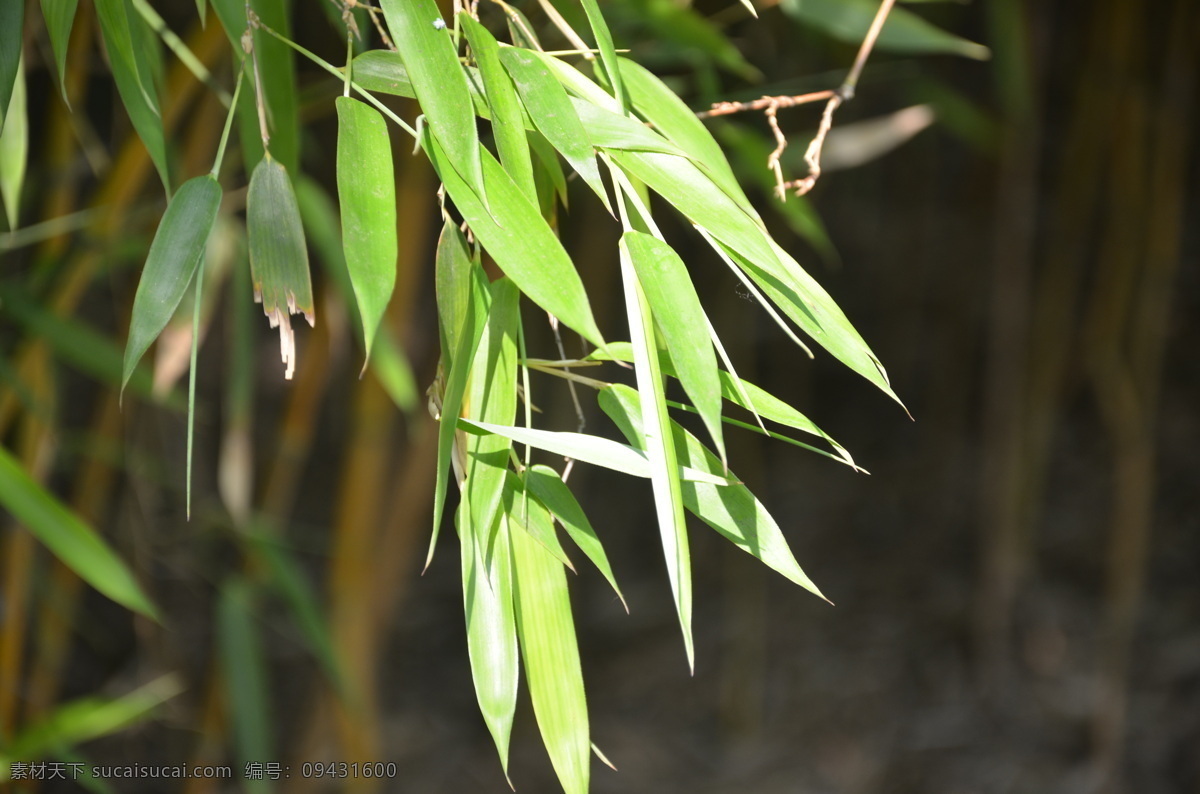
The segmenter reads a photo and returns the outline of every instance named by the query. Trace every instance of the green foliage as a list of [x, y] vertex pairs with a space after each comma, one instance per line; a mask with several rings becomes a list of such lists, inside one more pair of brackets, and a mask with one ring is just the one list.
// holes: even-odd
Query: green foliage
[[[287, 379], [297, 363], [292, 313], [316, 322], [307, 244], [311, 241], [361, 328], [364, 358], [402, 409], [416, 401], [411, 371], [384, 318], [396, 287], [401, 228], [388, 118], [422, 148], [442, 184], [444, 222], [434, 262], [441, 360], [429, 403], [438, 425], [430, 564], [453, 481], [461, 497], [455, 508], [468, 650], [477, 699], [505, 773], [522, 669], [541, 735], [564, 791], [581, 794], [588, 789], [591, 741], [585, 690], [565, 570], [575, 570], [558, 525], [625, 602], [601, 539], [611, 528], [593, 526], [562, 470], [531, 462], [530, 447], [650, 481], [662, 549], [689, 666], [694, 665], [688, 512], [789, 580], [823, 597], [801, 568], [768, 508], [728, 469], [726, 425], [790, 442], [856, 468], [848, 453], [794, 407], [738, 376], [692, 282], [690, 266], [659, 227], [664, 211], [679, 214], [806, 353], [801, 333], [895, 399], [884, 368], [830, 296], [772, 236], [707, 127], [674, 91], [642, 65], [619, 55], [602, 4], [557, 2], [563, 15], [592, 36], [595, 52], [548, 54], [527, 16], [503, 3], [511, 45], [465, 11], [447, 25], [433, 0], [382, 0], [380, 5], [396, 49], [366, 49], [341, 71], [291, 42], [286, 0], [213, 0], [213, 10], [231, 47], [238, 87], [229, 105], [225, 136], [236, 119], [247, 175], [220, 176], [227, 137], [222, 137], [212, 173], [187, 180], [171, 197], [141, 271], [124, 358], [69, 319], [49, 313], [11, 285], [0, 285], [0, 299], [14, 318], [79, 366], [144, 397], [151, 389], [137, 363], [166, 329], [195, 281], [191, 349], [193, 398], [202, 325], [201, 284], [218, 226], [242, 228], [221, 201], [246, 185], [244, 230], [254, 296], [279, 332]], [[263, 595], [281, 595], [307, 644], [343, 698], [355, 696], [337, 659], [334, 631], [286, 548], [256, 530], [239, 539], [252, 565], [221, 582], [217, 619], [220, 668], [237, 748], [246, 760], [271, 757], [270, 674], [255, 619]], [[74, 571], [119, 604], [152, 617], [155, 611], [123, 563], [105, 543], [0, 449], [0, 502]], [[100, 31], [119, 98], [169, 194], [172, 169], [160, 100], [164, 73], [154, 27], [130, 0], [95, 0]], [[625, 317], [596, 317], [573, 257], [558, 236], [557, 216], [575, 176], [597, 197], [622, 232], [609, 263], [621, 273]], [[330, 103], [338, 119], [336, 170], [338, 208], [302, 171], [295, 51], [339, 78], [345, 93]], [[23, 2], [0, 4], [0, 110], [5, 122], [0, 174], [10, 227], [16, 228], [26, 149], [20, 45]], [[611, 5], [613, 17], [631, 18], [734, 73], [752, 78], [756, 72], [717, 27], [691, 8], [665, 0], [628, 0]], [[626, 443], [601, 435], [533, 427], [530, 370], [596, 389], [600, 407], [618, 425]], [[837, 38], [858, 41], [875, 12], [868, 0], [783, 0], [788, 14]], [[983, 56], [987, 51], [897, 10], [879, 40], [884, 49]], [[535, 358], [525, 350], [523, 322], [547, 315], [597, 348], [590, 356], [568, 360]], [[63, 76], [76, 3], [42, 0], [56, 70]], [[245, 325], [237, 325], [231, 407], [242, 433], [249, 422]], [[150, 708], [141, 698], [81, 728], [57, 728], [67, 743], [130, 723]], [[615, 361], [632, 363], [635, 387], [591, 376], [591, 368]], [[371, 92], [414, 98], [419, 111], [410, 124]], [[802, 208], [788, 218], [828, 246], [818, 222]], [[213, 81], [177, 37], [167, 41], [202, 80]], [[703, 441], [673, 419], [681, 412], [697, 414], [706, 434]], [[764, 419], [807, 435], [803, 443], [766, 428]], [[670, 379], [677, 379], [688, 404], [669, 400]], [[755, 423], [725, 415], [730, 407], [749, 412]], [[368, 17], [346, 11], [362, 34]], [[570, 41], [588, 43], [559, 21]], [[29, 738], [22, 753], [45, 749]], [[194, 398], [188, 407], [190, 456]], [[526, 299], [542, 312], [521, 314]]]

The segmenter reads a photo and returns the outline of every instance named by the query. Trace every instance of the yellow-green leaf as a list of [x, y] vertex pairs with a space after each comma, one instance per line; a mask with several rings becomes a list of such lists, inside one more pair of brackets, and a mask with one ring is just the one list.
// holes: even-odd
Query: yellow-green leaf
[[[54, 60], [64, 101], [67, 101], [65, 81], [66, 70], [65, 65], [69, 40], [77, 7], [78, 0], [41, 0], [41, 7], [46, 28], [54, 55]], [[15, 7], [20, 7], [22, 3], [14, 3]], [[4, 23], [0, 21], [0, 28], [4, 28]]]
[[0, 195], [3, 201], [10, 232], [18, 228], [21, 193], [25, 176], [28, 152], [28, 132], [27, 93], [23, 61], [19, 61], [15, 81], [0, 135]]
[[14, 89], [22, 53], [22, 39], [24, 28], [24, 0], [7, 0], [0, 4], [0, 131], [2, 131], [7, 118], [9, 106]]
[[335, 100], [339, 123], [337, 151], [337, 177], [345, 259], [362, 320], [366, 358], [369, 362], [374, 337], [382, 320], [395, 283], [398, 251], [395, 188], [390, 140], [383, 117], [378, 111], [353, 98], [340, 97]]

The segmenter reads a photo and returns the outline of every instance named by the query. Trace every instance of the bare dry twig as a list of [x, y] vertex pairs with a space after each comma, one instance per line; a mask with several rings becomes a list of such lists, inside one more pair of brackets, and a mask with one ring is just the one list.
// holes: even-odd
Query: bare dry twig
[[[786, 200], [787, 192], [794, 189], [796, 196], [804, 195], [813, 188], [821, 173], [820, 160], [825, 140], [832, 125], [833, 114], [845, 102], [853, 98], [859, 78], [895, 0], [883, 0], [864, 39], [846, 78], [837, 89], [792, 96], [767, 96], [748, 102], [716, 102], [710, 110], [698, 114], [701, 118], [728, 115], [741, 112], [763, 110], [776, 141], [776, 147], [769, 156], [767, 164], [776, 176], [776, 193], [781, 201]], [[789, 142], [778, 124], [777, 115], [778, 109], [794, 107], [821, 101], [826, 103], [817, 133], [809, 145], [804, 158], [809, 171], [805, 177], [791, 181], [784, 181], [780, 159]]]

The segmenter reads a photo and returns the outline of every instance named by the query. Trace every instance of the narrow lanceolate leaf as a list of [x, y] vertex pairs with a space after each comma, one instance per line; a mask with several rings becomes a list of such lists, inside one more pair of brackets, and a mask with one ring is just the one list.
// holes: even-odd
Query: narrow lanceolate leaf
[[44, 544], [64, 564], [101, 593], [119, 604], [156, 620], [155, 607], [141, 589], [130, 571], [104, 540], [39, 484], [35, 482], [5, 448], [0, 447], [0, 505]]
[[558, 539], [552, 516], [546, 506], [528, 492], [517, 475], [510, 471], [504, 493], [504, 511], [513, 530], [526, 532], [536, 540], [559, 562], [574, 572], [575, 569]]
[[516, 86], [530, 117], [538, 129], [601, 199], [607, 209], [611, 210], [606, 190], [600, 175], [595, 153], [587, 134], [564, 88], [552, 75], [534, 52], [516, 48], [505, 48], [500, 53], [500, 59]]
[[528, 200], [491, 154], [482, 149], [484, 174], [490, 197], [490, 212], [457, 173], [448, 159], [448, 153], [425, 130], [423, 145], [455, 205], [467, 221], [473, 233], [500, 267], [529, 298], [598, 347], [604, 347], [604, 341], [597, 327], [581, 280], [560, 241], [541, 216], [537, 207]]
[[[51, 44], [63, 99], [67, 102], [65, 79], [66, 71], [65, 67], [68, 43], [77, 7], [78, 0], [41, 0], [41, 9]], [[22, 3], [12, 3], [19, 8]], [[0, 28], [4, 28], [4, 23], [0, 21]]]
[[[875, 46], [882, 51], [909, 53], [949, 53], [976, 59], [987, 59], [991, 55], [987, 47], [962, 38], [936, 27], [919, 16], [901, 8], [892, 8]], [[858, 44], [866, 34], [878, 10], [878, 3], [873, 0], [782, 0], [781, 7], [783, 11], [798, 20], [844, 42]]]
[[252, 173], [247, 198], [247, 225], [249, 254], [255, 301], [261, 303], [272, 328], [278, 327], [280, 331], [282, 360], [285, 365], [285, 377], [290, 380], [295, 370], [295, 338], [290, 319], [291, 314], [303, 313], [311, 326], [316, 322], [307, 251], [296, 197], [286, 168], [267, 152]]
[[628, 613], [628, 606], [618, 586], [605, 551], [589, 520], [567, 485], [556, 470], [544, 465], [535, 465], [526, 472], [525, 479], [527, 490], [544, 505], [566, 530], [574, 543], [593, 563], [611, 585]]
[[[501, 514], [494, 523], [480, 532], [473, 532], [461, 523], [459, 528], [465, 612], [469, 656], [477, 699], [486, 724], [493, 738], [506, 776], [508, 765], [508, 752], [519, 681], [519, 659], [517, 633], [514, 611], [513, 576], [510, 546], [510, 530]], [[460, 505], [459, 518], [466, 516], [471, 509], [468, 500]]]
[[[737, 483], [720, 487], [698, 482], [683, 482], [682, 495], [686, 508], [740, 548], [799, 585], [820, 597], [825, 598], [797, 563], [780, 528], [765, 508], [744, 485]], [[617, 384], [601, 391], [598, 399], [601, 407], [632, 442], [641, 434], [642, 404], [638, 393], [629, 387]], [[716, 473], [723, 470], [723, 464], [692, 435], [677, 424], [672, 423], [672, 434], [680, 461], [689, 466]]]
[[474, 19], [464, 12], [459, 15], [460, 22], [469, 42], [485, 88], [500, 161], [515, 183], [532, 203], [537, 201], [531, 160], [520, 101], [511, 80], [501, 63], [499, 45], [490, 32]]
[[9, 106], [13, 93], [22, 52], [22, 38], [24, 27], [24, 0], [6, 0], [0, 3], [0, 131], [2, 131], [7, 119]]
[[454, 362], [454, 355], [458, 348], [458, 341], [470, 309], [472, 272], [474, 265], [466, 238], [452, 221], [446, 220], [439, 238], [435, 260], [435, 287], [442, 352], [442, 365], [448, 372]]
[[511, 536], [516, 582], [516, 608], [518, 633], [533, 709], [549, 756], [565, 794], [587, 794], [590, 770], [590, 745], [587, 706], [574, 623], [564, 568], [560, 562], [528, 533], [516, 531]]
[[448, 156], [448, 164], [458, 172], [468, 188], [478, 196], [484, 196], [484, 176], [478, 136], [468, 83], [447, 27], [442, 21], [435, 0], [382, 0], [381, 5], [390, 30], [428, 125]]
[[638, 151], [654, 151], [682, 156], [687, 156], [683, 150], [635, 118], [620, 115], [579, 97], [571, 97], [571, 101], [586, 131], [592, 146], [599, 148]]
[[337, 177], [345, 259], [362, 320], [366, 358], [363, 369], [370, 358], [372, 344], [394, 288], [398, 250], [395, 189], [390, 140], [383, 117], [378, 111], [353, 98], [340, 96], [335, 102], [338, 114]]
[[3, 128], [0, 132], [0, 190], [10, 231], [16, 230], [18, 226], [21, 193], [25, 175], [28, 152], [28, 132], [27, 97], [23, 62], [18, 67], [15, 83], [5, 116]]
[[[652, 473], [650, 462], [645, 453], [639, 449], [601, 437], [571, 432], [549, 431], [522, 427], [497, 425], [460, 418], [458, 424], [459, 428], [469, 433], [493, 433], [507, 437], [520, 444], [525, 444], [559, 455], [633, 476], [650, 478]], [[679, 467], [676, 473], [684, 480], [697, 479], [714, 484], [724, 485], [732, 482], [726, 477], [699, 471], [689, 467]]]
[[[515, 419], [517, 404], [517, 342], [519, 319], [519, 293], [511, 280], [502, 277], [491, 285], [491, 300], [484, 329], [471, 368], [471, 378], [463, 413], [468, 418], [510, 426]], [[500, 506], [507, 474], [511, 441], [503, 436], [466, 434], [463, 439], [466, 456], [464, 461], [465, 489], [470, 506], [470, 530], [475, 533], [481, 549], [487, 549], [486, 540]], [[490, 551], [483, 555], [490, 564]]]
[[[222, 588], [218, 605], [217, 623], [219, 654], [227, 713], [232, 714], [233, 743], [238, 751], [238, 760], [244, 764], [272, 756], [272, 734], [269, 697], [270, 687], [262, 644], [263, 634], [254, 623], [256, 596], [254, 589], [247, 581], [238, 578], [226, 583]], [[270, 784], [264, 779], [247, 781], [247, 790], [253, 792], [270, 791]]]
[[[298, 101], [295, 71], [295, 54], [287, 44], [257, 28], [253, 33], [254, 49], [261, 77], [261, 86], [269, 112], [268, 117], [270, 139], [269, 143], [272, 154], [286, 168], [293, 172], [298, 172], [300, 150]], [[290, 36], [291, 1], [287, 0], [249, 0], [250, 9], [271, 29], [285, 36]], [[238, 3], [238, 12], [244, 16], [243, 3]], [[256, 117], [252, 115], [247, 118], [248, 123]], [[241, 52], [241, 47], [236, 47], [234, 52]]]
[[699, 331], [707, 327], [707, 320], [685, 264], [670, 246], [650, 235], [630, 230], [622, 238], [657, 326], [664, 339], [677, 376], [705, 424], [723, 461], [725, 452], [721, 423], [722, 395], [716, 357], [712, 346]]
[[619, 70], [618, 59], [611, 33], [600, 9], [597, 0], [582, 0], [582, 4], [586, 13], [600, 51], [603, 64], [615, 97], [623, 111], [627, 101], [622, 77]]
[[692, 612], [692, 589], [690, 555], [676, 452], [669, 430], [669, 420], [659, 359], [653, 313], [639, 282], [630, 254], [627, 237], [622, 237], [619, 245], [622, 276], [638, 392], [649, 397], [642, 405], [642, 435], [632, 443], [645, 450], [650, 466], [657, 518], [669, 579], [683, 636], [689, 668], [694, 670], [694, 650], [691, 624]]
[[203, 257], [208, 238], [215, 223], [222, 195], [218, 182], [210, 174], [188, 180], [171, 200], [153, 240], [134, 300], [129, 337], [125, 352], [121, 385], [123, 390], [143, 354], [163, 330], [177, 308]]
[[433, 530], [425, 564], [426, 569], [431, 562], [439, 533], [448, 483], [448, 468], [453, 458], [455, 468], [461, 478], [463, 472], [462, 461], [454, 457], [456, 422], [462, 410], [471, 371], [471, 365], [485, 326], [490, 300], [490, 292], [482, 268], [475, 262], [465, 276], [469, 281], [469, 299], [459, 332], [457, 345], [445, 378], [439, 413], [438, 448], [434, 503]]
[[651, 123], [660, 134], [678, 146], [713, 179], [742, 210], [757, 218], [749, 201], [742, 190], [720, 146], [691, 109], [668, 87], [656, 76], [640, 64], [621, 57], [620, 68], [633, 106], [637, 113]]

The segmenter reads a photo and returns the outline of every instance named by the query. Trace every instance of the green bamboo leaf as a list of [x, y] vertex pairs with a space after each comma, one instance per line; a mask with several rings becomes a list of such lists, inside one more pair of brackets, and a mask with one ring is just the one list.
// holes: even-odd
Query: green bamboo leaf
[[[686, 482], [682, 485], [683, 502], [688, 509], [737, 546], [794, 582], [824, 599], [823, 595], [799, 566], [781, 530], [765, 508], [744, 485], [737, 483], [719, 488], [706, 483]], [[634, 444], [642, 435], [641, 428], [642, 404], [638, 393], [626, 385], [616, 384], [601, 391], [598, 398], [601, 408]], [[694, 436], [673, 422], [671, 431], [680, 460], [690, 466], [715, 473], [723, 470], [723, 464]]]
[[465, 323], [471, 300], [471, 275], [474, 265], [467, 241], [457, 225], [446, 219], [438, 241], [435, 262], [435, 286], [439, 326], [441, 338], [443, 366], [448, 370], [454, 363], [454, 355], [458, 348], [458, 341]]
[[627, 105], [626, 93], [619, 69], [618, 58], [610, 30], [596, 0], [581, 0], [584, 9], [595, 37], [607, 77], [619, 106], [624, 110]]
[[286, 168], [267, 152], [254, 170], [249, 184], [246, 213], [250, 264], [256, 302], [260, 302], [272, 328], [279, 327], [281, 340], [281, 357], [285, 367], [285, 378], [291, 379], [295, 366], [295, 340], [290, 318], [292, 314], [303, 313], [311, 326], [315, 323], [315, 312], [306, 245], [296, 197]]
[[191, 179], [185, 183], [171, 200], [152, 242], [134, 300], [129, 335], [124, 358], [121, 386], [123, 391], [141, 357], [162, 331], [175, 312], [203, 257], [209, 236], [215, 223], [222, 196], [220, 185], [210, 174]]
[[535, 184], [538, 184], [539, 207], [546, 220], [552, 220], [554, 216], [554, 197], [558, 197], [564, 208], [569, 206], [566, 177], [556, 151], [540, 132], [532, 131], [526, 136], [531, 149], [536, 157]]
[[[519, 681], [519, 658], [516, 621], [514, 611], [513, 578], [509, 531], [502, 515], [498, 515], [496, 521], [481, 532], [472, 532], [470, 527], [460, 525], [459, 529], [468, 649], [474, 685], [481, 712], [496, 746], [507, 778], [508, 752]], [[460, 506], [459, 517], [467, 515], [472, 508], [465, 499]]]
[[[353, 289], [344, 254], [338, 212], [331, 199], [317, 182], [301, 174], [295, 182], [296, 196], [304, 229], [328, 275], [354, 317], [353, 321], [356, 327], [363, 328], [357, 303], [353, 298]], [[368, 363], [388, 395], [401, 411], [410, 412], [418, 405], [418, 388], [408, 359], [385, 322], [377, 330], [373, 351]]]
[[[503, 278], [492, 283], [486, 323], [471, 368], [470, 383], [462, 414], [469, 418], [501, 425], [511, 425], [515, 419], [517, 404], [517, 342], [519, 319], [519, 293], [511, 279]], [[501, 436], [467, 434], [465, 438], [464, 487], [471, 507], [469, 528], [475, 533], [482, 547], [483, 534], [490, 530], [500, 506], [507, 476], [511, 441]], [[491, 563], [486, 554], [484, 562]]]
[[658, 193], [694, 223], [705, 228], [717, 238], [753, 262], [763, 262], [763, 267], [778, 269], [779, 263], [758, 217], [747, 214], [707, 172], [701, 170], [691, 159], [653, 152], [613, 151], [610, 156], [624, 170]]
[[575, 67], [556, 57], [548, 55], [543, 52], [530, 51], [570, 93], [613, 113], [620, 114], [624, 111], [617, 100], [594, 81], [587, 77]]
[[102, 594], [125, 607], [157, 620], [156, 610], [139, 586], [131, 572], [100, 536], [87, 526], [39, 484], [35, 482], [5, 448], [0, 447], [0, 503], [19, 523], [23, 525], [69, 568]]
[[697, 340], [697, 331], [707, 327], [708, 322], [686, 266], [670, 246], [650, 235], [630, 230], [623, 235], [622, 240], [651, 310], [657, 328], [662, 334], [677, 376], [710, 433], [721, 458], [726, 460], [721, 424], [722, 391], [713, 345]]
[[[456, 424], [462, 410], [473, 359], [483, 333], [490, 304], [490, 293], [485, 274], [475, 261], [465, 275], [469, 282], [470, 299], [466, 306], [454, 354], [446, 373], [439, 414], [438, 449], [434, 504], [433, 529], [425, 564], [426, 569], [432, 560], [440, 528], [448, 482], [448, 467], [451, 463], [454, 447]], [[460, 473], [462, 461], [457, 459], [454, 464]]]
[[605, 187], [601, 178], [594, 150], [565, 90], [532, 51], [509, 47], [500, 51], [500, 60], [511, 77], [534, 124], [600, 198], [607, 209], [612, 212]]
[[95, 7], [118, 92], [133, 125], [154, 163], [165, 188], [170, 194], [170, 180], [162, 122], [150, 74], [141, 70], [148, 65], [145, 53], [137, 54], [131, 26], [145, 24], [141, 17], [131, 13], [129, 0], [96, 0]]
[[[987, 60], [991, 54], [988, 48], [940, 29], [913, 13], [900, 8], [892, 8], [876, 43], [878, 50], [905, 53], [949, 53], [980, 60]], [[870, 27], [878, 10], [878, 3], [873, 0], [783, 0], [780, 4], [783, 11], [797, 20], [821, 31], [838, 40], [853, 44], [860, 44]]]
[[[20, 731], [0, 753], [0, 762], [39, 760], [51, 756], [60, 756], [65, 749], [138, 725], [152, 718], [159, 706], [175, 697], [185, 689], [181, 680], [172, 673], [155, 679], [128, 693], [116, 698], [86, 697], [68, 702], [57, 707], [49, 714]], [[5, 781], [5, 772], [0, 771], [0, 782]]]
[[639, 115], [649, 121], [660, 134], [683, 150], [744, 212], [757, 219], [757, 215], [746, 197], [721, 148], [708, 130], [687, 105], [655, 75], [636, 62], [621, 57], [620, 68], [634, 108]]
[[434, 135], [448, 156], [447, 164], [457, 171], [468, 187], [479, 197], [484, 197], [484, 174], [480, 156], [480, 147], [468, 82], [458, 58], [455, 45], [444, 23], [439, 27], [436, 23], [441, 19], [435, 0], [382, 0], [381, 6], [421, 108]]
[[511, 5], [503, 6], [506, 16], [507, 26], [510, 34], [510, 38], [514, 45], [541, 52], [543, 48], [533, 27], [526, 16], [517, 8]]
[[21, 194], [25, 175], [28, 152], [28, 132], [27, 93], [23, 61], [19, 60], [15, 81], [0, 135], [0, 195], [3, 199], [9, 230], [14, 231], [18, 226]]
[[525, 472], [525, 481], [528, 491], [544, 505], [565, 529], [576, 545], [588, 557], [607, 580], [628, 612], [628, 606], [620, 590], [601, 542], [586, 515], [570, 490], [557, 471], [545, 465], [535, 465]]
[[[47, 32], [49, 36], [63, 100], [67, 102], [65, 81], [66, 71], [66, 59], [69, 40], [77, 7], [78, 0], [41, 0], [41, 8]], [[0, 20], [0, 29], [5, 29], [5, 23]], [[19, 8], [21, 3], [13, 4]]]
[[[250, 583], [240, 578], [233, 578], [222, 585], [217, 608], [217, 638], [227, 711], [232, 717], [232, 732], [238, 760], [244, 764], [274, 757], [270, 713], [270, 685], [262, 644], [263, 633], [255, 624], [257, 593]], [[272, 787], [268, 779], [246, 780], [246, 789], [252, 792], [270, 791]]]
[[[259, 28], [252, 31], [255, 57], [261, 77], [261, 86], [268, 111], [271, 154], [291, 173], [298, 173], [300, 164], [299, 105], [295, 72], [295, 60], [292, 48]], [[286, 37], [291, 36], [291, 0], [250, 0], [249, 7], [266, 26]], [[244, 119], [243, 132], [256, 123], [257, 115], [249, 114]], [[243, 135], [243, 142], [247, 138], [261, 140], [256, 131]], [[237, 0], [238, 12], [244, 14], [245, 0]], [[234, 52], [241, 52], [241, 46], [236, 46]], [[252, 97], [252, 92], [246, 92], [246, 97]]]
[[562, 564], [574, 572], [575, 569], [558, 539], [551, 513], [537, 498], [528, 493], [520, 478], [516, 474], [509, 472], [504, 494], [504, 512], [510, 523], [510, 528], [515, 527], [526, 532], [536, 540]]
[[9, 108], [17, 80], [22, 51], [22, 38], [24, 30], [24, 8], [25, 4], [23, 0], [9, 0], [0, 4], [0, 132], [2, 132], [7, 120]]
[[553, 766], [566, 794], [587, 794], [590, 770], [590, 745], [587, 706], [574, 623], [564, 569], [560, 562], [528, 533], [512, 532], [511, 537], [516, 584], [515, 588], [517, 625], [526, 678], [537, 722]]
[[485, 178], [490, 196], [491, 213], [456, 172], [436, 139], [425, 132], [423, 145], [455, 205], [469, 224], [472, 231], [503, 271], [536, 303], [598, 347], [604, 347], [604, 341], [597, 327], [580, 278], [560, 241], [541, 216], [539, 211], [524, 195], [491, 154], [482, 149]]
[[[408, 72], [399, 53], [387, 50], [373, 49], [363, 53], [355, 58], [352, 65], [352, 74], [354, 83], [369, 91], [412, 98], [417, 96]], [[467, 66], [466, 71], [468, 75], [467, 83], [475, 114], [486, 119], [491, 117], [487, 99], [476, 69]]]
[[342, 223], [344, 254], [362, 320], [366, 357], [364, 369], [370, 359], [372, 344], [394, 288], [398, 252], [395, 187], [390, 140], [383, 117], [378, 111], [353, 98], [341, 96], [335, 100], [339, 123], [337, 157], [337, 180]]
[[597, 148], [639, 151], [652, 151], [683, 156], [687, 156], [684, 151], [636, 119], [620, 115], [579, 97], [570, 97], [572, 104], [593, 146]]
[[471, 46], [485, 89], [500, 161], [513, 180], [531, 202], [536, 201], [536, 191], [522, 108], [515, 89], [501, 62], [499, 45], [490, 32], [464, 12], [459, 15], [460, 22]]
[[644, 450], [649, 462], [659, 528], [670, 583], [683, 636], [689, 669], [694, 671], [694, 648], [692, 628], [692, 588], [690, 556], [676, 451], [669, 430], [669, 420], [664, 391], [664, 381], [660, 367], [653, 312], [639, 281], [629, 248], [630, 234], [628, 230], [619, 243], [622, 278], [638, 391], [649, 398], [642, 404], [642, 435], [632, 443]]
[[[650, 478], [652, 470], [648, 459], [644, 452], [629, 446], [602, 437], [570, 432], [550, 431], [520, 427], [496, 425], [460, 417], [458, 424], [459, 429], [472, 433], [492, 433], [504, 436], [520, 444], [525, 444], [553, 453], [637, 477]], [[730, 484], [729, 479], [687, 467], [681, 467], [676, 471], [683, 480], [698, 478], [703, 481], [719, 485]]]

